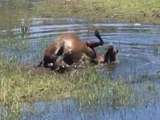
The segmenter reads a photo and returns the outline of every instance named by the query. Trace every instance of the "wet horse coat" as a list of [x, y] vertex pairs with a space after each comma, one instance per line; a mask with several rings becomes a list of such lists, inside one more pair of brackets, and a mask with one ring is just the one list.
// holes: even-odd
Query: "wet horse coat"
[[44, 53], [43, 63], [44, 67], [49, 67], [48, 63], [53, 63], [53, 65], [58, 57], [59, 56], [63, 55], [63, 61], [70, 65], [74, 63], [79, 61], [83, 54], [84, 54], [90, 58], [94, 59], [96, 58], [95, 53], [92, 49], [86, 46], [85, 42], [81, 41], [79, 37], [78, 36], [74, 34], [68, 33], [69, 34], [64, 34], [59, 36], [50, 44], [49, 44]]
[[[86, 59], [95, 64], [97, 64], [99, 60], [100, 63], [107, 63], [110, 61], [110, 62], [115, 61], [116, 54], [117, 53], [112, 50], [107, 51], [105, 55], [96, 55], [96, 50], [95, 52], [94, 48], [104, 44], [103, 40], [102, 40], [100, 35], [98, 31], [96, 29], [95, 31], [95, 35], [99, 40], [99, 42], [85, 42], [81, 41], [79, 37], [75, 34], [70, 33], [66, 34], [63, 34], [57, 37], [53, 42], [49, 44], [44, 53], [44, 55], [43, 62], [40, 63], [39, 66], [43, 63], [43, 66], [51, 68], [55, 70], [60, 67], [62, 63], [66, 63], [65, 64], [64, 66], [69, 65], [73, 65], [71, 64], [75, 63], [79, 62], [84, 55], [88, 57], [88, 58]], [[58, 59], [59, 58], [61, 59]], [[109, 58], [109, 61], [108, 60]]]

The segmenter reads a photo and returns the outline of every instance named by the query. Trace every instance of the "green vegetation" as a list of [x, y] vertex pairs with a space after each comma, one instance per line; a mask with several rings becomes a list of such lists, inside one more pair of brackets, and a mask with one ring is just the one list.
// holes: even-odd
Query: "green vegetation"
[[25, 1], [19, 0], [1, 0], [0, 3], [0, 29], [4, 29], [8, 31], [9, 33], [11, 28], [16, 28], [20, 26], [21, 19], [24, 19], [24, 22], [27, 22], [28, 18], [31, 18], [33, 14], [31, 14], [31, 8], [33, 7], [31, 3], [31, 2], [24, 0]]
[[102, 76], [96, 72], [95, 68], [89, 68], [86, 70], [80, 70], [80, 72], [77, 72], [60, 75], [45, 69], [37, 68], [32, 68], [27, 69], [19, 66], [17, 62], [4, 62], [0, 61], [0, 79], [0, 105], [5, 106], [9, 112], [10, 110], [9, 117], [11, 114], [11, 118], [17, 118], [18, 114], [20, 110], [20, 106], [24, 103], [31, 103], [35, 102], [39, 100], [44, 101], [53, 101], [61, 99], [73, 98], [78, 100], [81, 105], [98, 105], [109, 104], [116, 107], [133, 103], [134, 101], [132, 92], [129, 86], [125, 84], [121, 81], [112, 81], [109, 79], [102, 80]]
[[20, 19], [24, 18], [24, 23], [28, 23], [28, 18], [37, 17], [55, 17], [53, 18], [62, 17], [81, 18], [86, 19], [90, 21], [103, 21], [124, 22], [131, 22], [152, 23], [160, 23], [159, 19], [160, 17], [160, 1], [158, 0], [35, 0], [37, 1], [41, 1], [37, 3], [34, 3], [30, 0], [31, 1], [25, 0], [24, 1], [18, 0], [3, 0], [1, 1], [0, 2], [0, 15], [1, 13], [0, 20], [0, 28], [3, 29], [1, 28], [8, 30], [11, 28], [19, 27], [21, 23], [20, 24]]
[[48, 1], [43, 1], [42, 3], [37, 5], [34, 9], [36, 13], [41, 16], [46, 17], [76, 17], [85, 18], [89, 20], [100, 20], [120, 22], [136, 22], [159, 23], [160, 13], [160, 1], [158, 0], [109, 0], [60, 0], [62, 1], [54, 0], [46, 0]]

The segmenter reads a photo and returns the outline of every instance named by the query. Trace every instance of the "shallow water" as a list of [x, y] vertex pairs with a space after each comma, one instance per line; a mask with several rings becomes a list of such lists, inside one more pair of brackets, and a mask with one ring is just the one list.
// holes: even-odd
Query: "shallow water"
[[[149, 103], [144, 107], [138, 106], [140, 107], [132, 108], [123, 108], [115, 110], [106, 106], [101, 107], [94, 110], [87, 109], [80, 109], [77, 105], [76, 101], [75, 101], [71, 99], [69, 100], [62, 101], [51, 103], [38, 102], [32, 105], [32, 108], [29, 109], [33, 112], [31, 112], [27, 109], [22, 111], [23, 113], [23, 117], [21, 117], [25, 120], [45, 120], [43, 119], [51, 120], [55, 120], [53, 119], [60, 120], [144, 120], [142, 119], [149, 120], [159, 120], [160, 107], [160, 103]], [[27, 106], [26, 104], [25, 107]]]
[[[24, 50], [20, 50], [14, 47], [9, 49], [4, 45], [2, 45], [1, 50], [1, 55], [6, 55], [10, 57], [16, 55], [18, 60], [25, 65], [36, 65], [42, 60], [43, 52], [49, 42], [53, 41], [57, 35], [64, 33], [69, 33], [73, 32], [77, 34], [82, 40], [87, 41], [95, 41], [97, 40], [94, 34], [94, 30], [96, 29], [100, 30], [101, 35], [106, 44], [102, 47], [97, 48], [97, 52], [98, 51], [104, 52], [107, 47], [107, 43], [112, 42], [114, 43], [116, 49], [119, 49], [118, 58], [119, 63], [115, 65], [109, 65], [111, 66], [102, 68], [110, 72], [110, 76], [114, 81], [118, 78], [125, 78], [126, 83], [129, 79], [133, 84], [133, 88], [139, 93], [141, 97], [146, 98], [144, 103], [142, 106], [143, 100], [142, 102], [140, 97], [138, 100], [138, 104], [133, 107], [123, 107], [116, 109], [111, 108], [107, 106], [97, 107], [96, 110], [91, 110], [87, 108], [80, 108], [75, 100], [71, 99], [67, 100], [47, 103], [43, 102], [38, 102], [32, 105], [33, 110], [29, 111], [28, 105], [22, 108], [22, 118], [25, 120], [40, 120], [47, 119], [54, 120], [52, 119], [67, 120], [87, 120], [91, 119], [92, 120], [96, 119], [102, 120], [106, 119], [111, 120], [130, 120], [128, 119], [137, 120], [145, 119], [148, 120], [159, 120], [160, 116], [160, 103], [159, 99], [160, 79], [160, 25], [144, 24], [134, 23], [136, 24], [120, 23], [106, 23], [108, 22], [88, 24], [86, 20], [79, 19], [65, 18], [32, 18], [29, 23], [25, 24], [26, 23], [20, 24], [29, 27], [25, 34], [21, 31], [20, 27], [12, 29], [11, 28], [12, 38], [23, 40], [27, 46]], [[145, 93], [147, 86], [151, 83], [152, 84], [154, 89], [155, 89], [154, 93]], [[8, 32], [5, 30], [1, 30], [0, 34], [3, 39], [2, 40], [8, 37]]]

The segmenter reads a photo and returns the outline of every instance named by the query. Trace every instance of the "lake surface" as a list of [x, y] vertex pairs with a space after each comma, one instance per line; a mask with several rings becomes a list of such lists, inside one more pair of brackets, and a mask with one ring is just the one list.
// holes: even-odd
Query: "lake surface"
[[[28, 104], [24, 104], [22, 107], [22, 118], [25, 120], [42, 120], [46, 119], [53, 120], [105, 120], [143, 120], [141, 119], [150, 120], [160, 120], [160, 53], [160, 25], [133, 23], [135, 24], [123, 23], [110, 23], [106, 22], [98, 23], [89, 23], [85, 20], [81, 19], [65, 18], [32, 18], [26, 23], [22, 19], [20, 25], [29, 27], [27, 31], [23, 33], [20, 26], [12, 29], [8, 32], [7, 30], [1, 30], [0, 34], [4, 41], [10, 34], [14, 38], [20, 40], [24, 42], [23, 47], [26, 49], [20, 50], [15, 47], [7, 48], [4, 44], [1, 48], [1, 56], [5, 55], [9, 57], [19, 56], [15, 58], [17, 58], [21, 64], [28, 65], [37, 65], [42, 59], [44, 50], [48, 43], [52, 42], [58, 35], [65, 33], [76, 33], [82, 40], [87, 41], [95, 41], [97, 40], [94, 34], [94, 30], [97, 29], [99, 30], [103, 40], [105, 41], [105, 45], [96, 49], [100, 52], [105, 52], [108, 43], [113, 42], [116, 49], [119, 49], [118, 58], [119, 63], [115, 65], [112, 65], [109, 67], [104, 66], [103, 69], [109, 72], [110, 77], [114, 80], [120, 78], [124, 78], [125, 82], [132, 85], [133, 88], [138, 95], [137, 105], [133, 106], [126, 106], [114, 109], [114, 108], [107, 106], [97, 106], [94, 110], [88, 107], [80, 108], [77, 103], [74, 99], [70, 99], [61, 101], [53, 102], [46, 102], [48, 103], [42, 101], [33, 103], [31, 112]], [[148, 86], [152, 86], [153, 91], [147, 92]]]

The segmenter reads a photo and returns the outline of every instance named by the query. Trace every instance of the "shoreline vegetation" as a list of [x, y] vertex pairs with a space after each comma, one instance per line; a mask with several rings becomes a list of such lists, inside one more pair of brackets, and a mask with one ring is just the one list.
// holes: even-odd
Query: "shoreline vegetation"
[[43, 17], [69, 17], [84, 18], [89, 20], [90, 21], [99, 21], [118, 22], [131, 22], [150, 23], [160, 23], [160, 1], [158, 0], [109, 0], [64, 0], [60, 1], [56, 0], [49, 0], [45, 1], [42, 1], [40, 4], [36, 5], [34, 9], [35, 13]]
[[38, 101], [53, 101], [69, 99], [75, 99], [81, 107], [86, 105], [91, 106], [100, 106], [107, 105], [112, 106], [116, 108], [123, 106], [131, 105], [136, 104], [136, 99], [131, 88], [130, 84], [125, 84], [122, 80], [112, 81], [107, 76], [104, 80], [100, 72], [97, 72], [97, 68], [92, 67], [92, 68], [83, 69], [75, 72], [63, 74], [56, 74], [50, 71], [46, 71], [46, 69], [38, 68], [33, 68], [31, 69], [25, 68], [17, 63], [16, 62], [8, 63], [0, 61], [0, 79], [1, 77], [0, 84], [0, 108], [5, 107], [5, 110], [7, 110], [7, 115], [2, 112], [0, 116], [3, 119], [16, 119], [21, 117], [20, 113], [21, 107], [25, 102], [30, 104], [34, 103]]
[[9, 0], [7, 1], [4, 0], [0, 1], [0, 15], [1, 13], [0, 20], [1, 21], [0, 26], [2, 28], [7, 28], [7, 24], [12, 24], [13, 27], [18, 26], [19, 23], [20, 25], [20, 18], [22, 18], [26, 20], [26, 22], [28, 18], [44, 17], [45, 18], [78, 18], [87, 20], [89, 22], [98, 22], [102, 21], [111, 22], [117, 22], [138, 23], [142, 23], [159, 24], [160, 22], [160, 1], [158, 0], [120, 0], [122, 1], [116, 0], [34, 0], [35, 2], [30, 1], [26, 0], [22, 1], [16, 0]]

